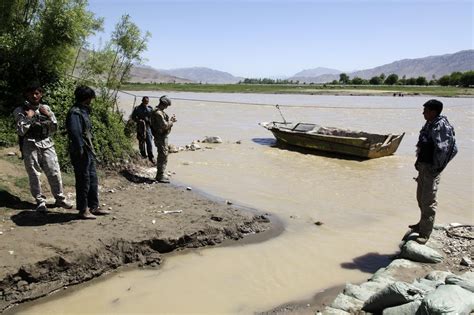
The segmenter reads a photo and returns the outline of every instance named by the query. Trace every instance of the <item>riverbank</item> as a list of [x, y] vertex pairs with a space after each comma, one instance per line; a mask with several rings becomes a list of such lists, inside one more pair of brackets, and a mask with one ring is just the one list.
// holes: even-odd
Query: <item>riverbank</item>
[[392, 96], [396, 97], [413, 96], [421, 96], [426, 95], [442, 97], [474, 97], [474, 88], [468, 88], [445, 86], [417, 86], [389, 85], [384, 86], [378, 85], [341, 85], [319, 84], [205, 84], [189, 83], [185, 84], [161, 83], [129, 83], [122, 85], [121, 89], [127, 91], [165, 91], [188, 92], [213, 93], [239, 93], [284, 94], [319, 95], [368, 96]]
[[[84, 282], [128, 265], [159, 267], [163, 260], [164, 254], [190, 248], [195, 248], [220, 244], [226, 240], [238, 240], [250, 235], [263, 234], [272, 228], [271, 216], [231, 205], [221, 200], [212, 200], [185, 187], [154, 183], [142, 167], [125, 170], [118, 174], [104, 174], [100, 181], [100, 201], [102, 207], [111, 211], [111, 215], [88, 221], [76, 220], [76, 211], [54, 208], [46, 215], [38, 214], [34, 211], [25, 185], [24, 171], [16, 155], [7, 156], [11, 150], [0, 150], [0, 174], [2, 178], [0, 213], [0, 251], [2, 259], [0, 266], [0, 311], [22, 302], [39, 298], [72, 285]], [[73, 199], [74, 186], [66, 185], [65, 190], [69, 197]], [[46, 195], [50, 195], [45, 184]], [[65, 174], [65, 182], [70, 181]]]
[[[413, 314], [422, 302], [422, 298], [435, 291], [436, 288], [445, 283], [459, 286], [461, 281], [465, 282], [460, 286], [466, 289], [461, 292], [469, 296], [469, 290], [474, 289], [474, 265], [472, 261], [472, 245], [473, 233], [472, 226], [461, 226], [457, 223], [447, 225], [437, 225], [428, 243], [424, 246], [420, 245], [419, 249], [424, 250], [428, 248], [435, 251], [442, 260], [436, 263], [421, 262], [420, 257], [407, 259], [405, 250], [395, 256], [389, 265], [378, 270], [365, 282], [357, 284], [347, 283], [343, 285], [325, 290], [314, 295], [313, 299], [284, 304], [262, 314], [270, 315], [307, 314], [366, 314], [362, 308], [367, 301], [372, 299], [372, 295], [379, 294], [378, 304], [390, 305], [394, 301], [390, 297], [381, 295], [381, 290], [391, 285], [402, 282], [408, 286], [412, 285], [416, 288], [421, 290], [412, 307], [415, 307]], [[439, 301], [444, 307], [459, 306], [459, 302], [469, 304], [468, 301], [456, 301], [457, 296], [455, 294], [453, 300]], [[399, 314], [403, 310], [395, 308], [384, 310], [388, 314]], [[472, 302], [474, 306], [474, 292], [470, 291]], [[406, 239], [399, 244], [402, 248], [406, 243]], [[405, 314], [412, 313], [404, 308]], [[398, 305], [396, 301], [392, 306]], [[442, 295], [436, 298], [442, 299]]]

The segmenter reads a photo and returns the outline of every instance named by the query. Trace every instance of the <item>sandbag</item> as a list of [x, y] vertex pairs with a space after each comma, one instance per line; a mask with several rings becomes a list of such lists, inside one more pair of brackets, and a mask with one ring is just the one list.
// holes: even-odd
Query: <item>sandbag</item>
[[430, 292], [435, 290], [435, 289], [441, 285], [444, 285], [444, 282], [440, 281], [436, 281], [425, 279], [421, 278], [423, 279], [418, 279], [413, 282], [412, 285], [423, 291], [423, 295], [425, 295]]
[[421, 304], [421, 300], [416, 300], [402, 305], [388, 308], [384, 309], [382, 314], [385, 315], [412, 315], [416, 314]]
[[470, 271], [468, 271], [466, 272], [462, 274], [461, 273], [461, 277], [470, 281], [473, 281], [474, 283], [474, 272]]
[[374, 294], [378, 291], [385, 287], [387, 284], [379, 282], [370, 281], [368, 282], [363, 283], [360, 285], [355, 285], [348, 283], [345, 288], [343, 292], [344, 294], [355, 298], [364, 302], [368, 299]]
[[423, 297], [423, 291], [417, 288], [410, 284], [403, 282], [396, 282], [389, 285], [372, 296], [363, 304], [362, 310], [373, 313], [380, 312], [384, 309], [390, 307], [401, 305]]
[[456, 285], [443, 285], [427, 295], [423, 300], [418, 311], [421, 315], [456, 314], [468, 314], [474, 310], [474, 294]]
[[428, 263], [438, 263], [443, 260], [443, 256], [433, 249], [425, 245], [420, 244], [415, 241], [408, 241], [401, 249], [400, 257], [402, 257], [414, 261]]
[[472, 293], [474, 293], [474, 281], [472, 281], [462, 276], [451, 275], [446, 277], [445, 282], [447, 284], [457, 285], [471, 292]]
[[370, 281], [381, 282], [388, 284], [392, 283], [396, 281], [401, 269], [405, 269], [418, 268], [419, 265], [409, 260], [405, 259], [396, 259], [391, 262], [387, 267], [378, 269], [370, 279]]
[[433, 271], [432, 271], [425, 276], [426, 279], [434, 281], [438, 281], [445, 282], [446, 277], [449, 276], [454, 275], [453, 273], [445, 271], [435, 270]]
[[342, 293], [341, 292], [331, 304], [330, 307], [337, 309], [343, 310], [347, 312], [353, 312], [357, 310], [360, 310], [363, 304], [363, 302], [355, 298], [346, 295]]

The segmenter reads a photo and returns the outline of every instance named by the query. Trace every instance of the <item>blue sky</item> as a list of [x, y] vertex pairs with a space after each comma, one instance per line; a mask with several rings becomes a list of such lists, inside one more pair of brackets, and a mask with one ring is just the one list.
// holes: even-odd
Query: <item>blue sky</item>
[[[148, 31], [152, 34], [145, 57], [149, 66], [162, 69], [203, 66], [245, 77], [265, 77], [290, 76], [302, 70], [319, 67], [327, 67], [349, 72], [374, 67], [405, 58], [409, 59], [450, 53], [473, 48], [473, 32], [474, 0], [468, 1], [398, 1], [394, 0], [362, 1], [343, 1], [239, 0], [204, 1], [118, 0], [89, 0], [89, 9], [98, 16], [105, 18], [104, 32], [100, 34], [102, 41], [107, 41], [113, 28], [123, 14], [129, 14], [134, 22], [144, 31]], [[91, 38], [92, 45], [98, 46], [99, 38]]]

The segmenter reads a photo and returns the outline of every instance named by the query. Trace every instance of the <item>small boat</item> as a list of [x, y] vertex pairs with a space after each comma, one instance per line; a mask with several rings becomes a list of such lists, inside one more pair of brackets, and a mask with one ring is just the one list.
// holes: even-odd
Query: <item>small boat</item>
[[271, 131], [277, 140], [284, 143], [300, 147], [339, 154], [355, 156], [367, 159], [377, 158], [387, 156], [395, 153], [405, 133], [399, 134], [376, 134], [359, 131], [354, 131], [331, 127], [325, 127], [310, 123], [270, 122], [262, 122], [260, 125]]

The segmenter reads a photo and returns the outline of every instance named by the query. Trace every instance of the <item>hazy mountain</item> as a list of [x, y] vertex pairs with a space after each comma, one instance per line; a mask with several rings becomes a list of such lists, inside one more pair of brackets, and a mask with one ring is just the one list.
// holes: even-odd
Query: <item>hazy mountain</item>
[[[369, 79], [374, 76], [378, 76], [383, 72], [386, 76], [393, 73], [397, 74], [401, 78], [404, 74], [407, 78], [414, 77], [423, 76], [429, 80], [434, 76], [438, 78], [444, 75], [457, 71], [463, 72], [471, 70], [474, 70], [474, 50], [464, 50], [455, 53], [414, 59], [404, 59], [370, 69], [363, 70], [347, 73], [350, 78], [359, 77]], [[324, 74], [319, 76], [300, 78], [299, 80], [302, 82], [324, 83], [339, 79], [339, 75]], [[295, 80], [296, 75], [290, 79]]]
[[297, 73], [292, 77], [316, 77], [321, 75], [330, 74], [336, 74], [336, 75], [341, 73], [341, 71], [334, 69], [327, 68], [321, 67], [316, 67], [318, 68], [304, 70]]
[[159, 72], [178, 77], [194, 81], [194, 82], [209, 83], [225, 84], [232, 83], [237, 83], [244, 78], [236, 77], [229, 73], [208, 68], [202, 67], [193, 67], [191, 68], [182, 68], [166, 70], [160, 69]]
[[191, 83], [194, 81], [183, 78], [178, 77], [168, 74], [164, 73], [149, 66], [138, 65], [131, 68], [129, 82], [138, 83]]

